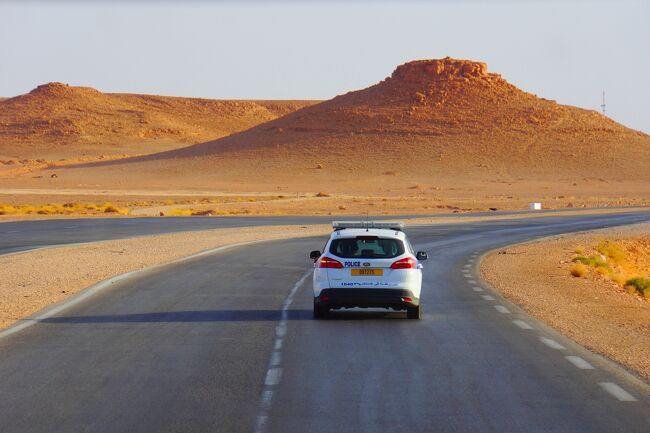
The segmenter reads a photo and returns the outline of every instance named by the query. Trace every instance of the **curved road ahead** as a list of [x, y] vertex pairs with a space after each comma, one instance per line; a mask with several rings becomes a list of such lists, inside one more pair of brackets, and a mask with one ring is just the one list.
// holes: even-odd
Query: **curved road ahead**
[[[268, 217], [182, 217], [94, 218], [72, 219], [54, 219], [0, 222], [0, 255], [47, 246], [135, 237], [139, 236], [211, 229], [279, 225], [330, 224], [332, 216], [272, 216]], [[574, 209], [553, 210], [549, 209], [540, 211], [491, 212], [456, 214], [434, 214], [429, 216], [439, 218], [460, 218], [482, 216], [502, 216], [528, 214], [542, 215], [548, 213], [576, 212]], [[398, 219], [409, 218], [413, 216], [383, 216], [375, 219]], [[368, 217], [346, 216], [337, 219], [352, 220], [364, 219]]]
[[423, 320], [405, 320], [403, 312], [347, 311], [333, 313], [330, 320], [312, 321], [308, 252], [322, 246], [324, 239], [316, 238], [267, 242], [237, 248], [140, 273], [30, 327], [0, 339], [0, 431], [17, 432], [297, 432], [549, 432], [650, 432], [650, 387], [612, 363], [593, 354], [544, 326], [482, 285], [475, 277], [477, 258], [485, 250], [546, 235], [650, 220], [648, 212], [624, 215], [565, 217], [409, 228], [407, 232], [416, 248], [428, 250], [422, 298]]

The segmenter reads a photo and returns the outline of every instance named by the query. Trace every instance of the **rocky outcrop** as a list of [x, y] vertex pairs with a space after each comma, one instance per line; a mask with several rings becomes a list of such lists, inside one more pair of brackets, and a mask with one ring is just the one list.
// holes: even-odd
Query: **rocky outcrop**
[[474, 78], [487, 77], [488, 75], [486, 63], [463, 60], [458, 60], [447, 57], [443, 59], [419, 60], [406, 63], [397, 67], [391, 76], [392, 79], [405, 81], [416, 82], [438, 80], [452, 80], [458, 77]]

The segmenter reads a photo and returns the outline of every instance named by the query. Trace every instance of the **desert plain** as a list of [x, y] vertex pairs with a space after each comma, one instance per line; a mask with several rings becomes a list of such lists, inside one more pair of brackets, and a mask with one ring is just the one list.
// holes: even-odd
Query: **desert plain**
[[650, 135], [627, 128], [596, 111], [563, 105], [517, 88], [479, 62], [446, 58], [408, 62], [399, 66], [381, 82], [364, 89], [347, 92], [325, 101], [277, 101], [221, 100], [104, 93], [92, 88], [55, 83], [41, 84], [27, 94], [0, 100], [0, 201], [5, 218], [87, 214], [174, 215], [358, 215], [423, 214], [499, 210], [523, 210], [533, 201], [551, 209], [648, 205], [650, 201]]

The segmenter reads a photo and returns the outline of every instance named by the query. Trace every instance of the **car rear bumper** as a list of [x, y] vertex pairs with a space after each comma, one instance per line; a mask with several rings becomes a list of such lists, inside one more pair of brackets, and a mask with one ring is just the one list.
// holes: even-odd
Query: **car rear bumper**
[[414, 296], [411, 290], [405, 289], [352, 289], [344, 288], [342, 289], [323, 289], [318, 297], [314, 299], [315, 306], [326, 306], [330, 308], [349, 308], [358, 307], [367, 308], [371, 307], [384, 308], [391, 308], [397, 310], [403, 310], [410, 307], [417, 307], [419, 304], [419, 299]]

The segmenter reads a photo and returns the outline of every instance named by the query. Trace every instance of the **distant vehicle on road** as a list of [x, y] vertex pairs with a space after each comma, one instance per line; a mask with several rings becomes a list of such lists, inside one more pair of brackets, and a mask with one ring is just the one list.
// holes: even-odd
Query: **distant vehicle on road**
[[415, 253], [403, 230], [404, 224], [399, 222], [354, 221], [336, 221], [332, 223], [334, 230], [327, 242], [324, 251], [312, 251], [309, 256], [314, 262], [313, 286], [314, 298], [313, 314], [315, 318], [325, 318], [331, 309], [362, 307], [363, 308], [373, 307], [397, 310], [406, 310], [408, 319], [420, 319], [420, 296], [422, 280], [422, 266], [419, 262], [428, 259], [427, 253], [423, 251]]

